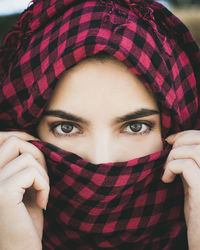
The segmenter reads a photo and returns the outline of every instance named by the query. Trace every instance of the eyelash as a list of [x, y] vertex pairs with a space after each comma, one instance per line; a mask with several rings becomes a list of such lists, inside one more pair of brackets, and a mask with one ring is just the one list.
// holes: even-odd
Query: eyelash
[[[81, 134], [82, 134], [82, 130], [80, 126], [71, 122], [57, 122], [49, 125], [50, 131], [51, 132], [57, 137], [66, 137], [75, 136]], [[153, 128], [154, 127], [154, 123], [149, 121], [145, 121], [139, 120], [141, 121], [135, 121], [129, 122], [125, 124], [121, 127], [120, 133], [123, 133], [131, 135], [136, 136], [142, 135], [150, 133], [150, 132]], [[70, 133], [71, 131], [68, 133], [63, 132], [63, 134], [57, 132], [56, 129], [57, 127], [57, 130], [59, 126], [63, 126], [61, 125], [69, 125], [73, 127], [72, 130], [72, 132], [74, 128], [78, 129], [80, 131], [77, 133]], [[144, 130], [146, 131], [139, 132], [135, 132], [131, 131], [131, 130], [130, 126], [133, 125], [139, 125], [148, 127]], [[129, 127], [130, 131], [130, 132], [124, 130]]]
[[[138, 135], [142, 135], [150, 133], [150, 132], [153, 128], [154, 127], [154, 123], [149, 121], [145, 121], [139, 120], [140, 121], [135, 121], [129, 122], [122, 126], [122, 131], [121, 129], [122, 133], [123, 133], [129, 134], [134, 136], [136, 135], [140, 136]], [[126, 132], [126, 131], [124, 132], [124, 129], [130, 127], [132, 125], [138, 125], [138, 124], [142, 126], [146, 126], [147, 128], [146, 127], [145, 131], [140, 132], [136, 132], [130, 131], [132, 132]]]
[[71, 122], [55, 122], [57, 123], [53, 123], [49, 125], [50, 129], [50, 133], [51, 131], [55, 136], [59, 137], [66, 136], [68, 137], [78, 135], [76, 134], [81, 134], [81, 132], [76, 133], [75, 135], [75, 133], [69, 134], [71, 133], [65, 133], [65, 135], [63, 131], [63, 134], [58, 134], [60, 133], [56, 132], [56, 128], [60, 127], [58, 126], [66, 125], [70, 125], [74, 128], [72, 129], [76, 128], [80, 130], [81, 130], [81, 127]]

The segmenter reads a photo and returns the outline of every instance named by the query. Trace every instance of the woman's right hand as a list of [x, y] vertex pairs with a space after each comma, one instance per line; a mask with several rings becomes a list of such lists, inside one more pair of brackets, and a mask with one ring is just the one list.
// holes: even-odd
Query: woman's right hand
[[44, 156], [39, 149], [27, 141], [37, 139], [30, 135], [22, 132], [0, 132], [0, 249], [19, 250], [31, 249], [36, 250], [42, 249], [42, 243], [41, 243], [43, 227], [43, 209], [45, 209], [47, 204], [49, 192], [49, 179], [47, 173]]

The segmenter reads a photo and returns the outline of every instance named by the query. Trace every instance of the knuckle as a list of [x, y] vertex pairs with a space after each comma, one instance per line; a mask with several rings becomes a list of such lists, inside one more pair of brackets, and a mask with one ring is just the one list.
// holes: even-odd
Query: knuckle
[[3, 146], [8, 149], [10, 149], [10, 152], [13, 152], [14, 149], [14, 152], [16, 148], [18, 148], [20, 143], [18, 138], [14, 136], [11, 136], [7, 138], [3, 141], [2, 147]]
[[174, 161], [171, 161], [167, 164], [166, 169], [167, 170], [171, 172], [173, 172], [173, 170], [175, 163]]
[[37, 174], [37, 170], [31, 165], [29, 165], [27, 170], [30, 175], [32, 176], [36, 176]]
[[38, 139], [33, 136], [25, 132], [18, 132], [18, 135], [17, 136], [21, 139], [25, 141], [34, 140]]
[[173, 161], [170, 161], [166, 163], [164, 168], [165, 170], [166, 171], [170, 171], [171, 173], [173, 169], [175, 164], [175, 161], [171, 160]]
[[32, 155], [34, 158], [36, 160], [41, 164], [45, 166], [46, 165], [45, 162], [45, 158], [42, 152], [34, 145], [28, 142], [24, 142], [30, 144], [28, 145], [29, 149], [29, 152], [32, 152], [28, 154], [32, 154]]
[[39, 173], [43, 174], [42, 175], [42, 176], [47, 184], [49, 185], [50, 182], [48, 174], [44, 171], [43, 171]]
[[177, 150], [176, 148], [172, 148], [168, 156], [168, 160], [172, 160], [175, 159], [175, 154]]
[[34, 137], [27, 133], [23, 131], [12, 131], [10, 132], [5, 132], [5, 136], [9, 137], [13, 137], [11, 136], [24, 140], [28, 139], [26, 140], [30, 139], [34, 138]]
[[33, 155], [27, 152], [23, 152], [25, 153], [21, 154], [21, 157], [25, 159], [27, 161], [34, 161], [35, 160], [33, 156], [31, 156]]
[[30, 134], [29, 134], [26, 132], [18, 132], [20, 135], [25, 136], [28, 138], [36, 138]]
[[18, 134], [24, 136], [22, 135], [29, 136], [30, 136], [27, 132], [19, 131]]
[[42, 162], [45, 162], [45, 158], [43, 154], [38, 148], [34, 146], [36, 150], [36, 155], [37, 153], [38, 158], [42, 160]]
[[12, 145], [16, 145], [19, 141], [19, 139], [15, 136], [13, 135], [9, 137], [6, 141], [8, 144]]

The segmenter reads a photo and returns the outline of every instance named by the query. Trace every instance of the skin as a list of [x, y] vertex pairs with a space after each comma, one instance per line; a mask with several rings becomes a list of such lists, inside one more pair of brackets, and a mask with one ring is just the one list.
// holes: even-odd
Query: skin
[[[38, 133], [41, 138], [62, 148], [75, 153], [95, 164], [119, 161], [125, 161], [153, 153], [162, 149], [160, 122], [160, 115], [156, 113], [146, 116], [136, 118], [135, 111], [147, 109], [158, 111], [155, 99], [144, 87], [138, 79], [127, 71], [126, 67], [120, 63], [109, 61], [101, 62], [89, 61], [78, 65], [63, 76], [59, 83], [49, 104], [47, 111], [58, 110], [72, 114], [87, 121], [87, 123], [71, 120], [75, 116], [67, 119], [48, 112], [41, 121], [38, 128]], [[0, 236], [0, 249], [18, 249], [23, 250], [28, 249], [39, 250], [43, 248], [41, 243], [43, 223], [42, 209], [46, 207], [48, 200], [49, 184], [44, 157], [38, 149], [27, 141], [37, 139], [25, 133], [19, 132], [0, 132]], [[200, 217], [199, 213], [200, 201], [200, 132], [191, 130], [172, 135], [165, 140], [173, 146], [164, 167], [162, 181], [168, 183], [172, 182], [177, 174], [181, 175], [183, 181], [185, 194], [185, 202], [184, 207], [188, 233], [189, 250], [198, 250], [200, 243]], [[134, 113], [131, 119], [127, 120], [127, 113]], [[153, 124], [150, 130], [147, 125], [147, 121]], [[67, 137], [66, 132], [73, 134]], [[75, 126], [65, 126], [69, 123]], [[123, 116], [124, 119], [115, 119]], [[146, 150], [148, 144], [150, 150]], [[64, 121], [65, 125], [61, 126]]]
[[[138, 79], [125, 65], [120, 62], [112, 60], [107, 60], [103, 62], [91, 59], [83, 62], [77, 65], [68, 72], [64, 74], [49, 103], [46, 114], [41, 121], [38, 128], [39, 137], [43, 140], [58, 146], [63, 149], [70, 151], [95, 164], [126, 161], [156, 152], [162, 150], [162, 144], [159, 111], [155, 100], [153, 96]], [[72, 117], [66, 116], [68, 114], [74, 115]], [[77, 121], [74, 121], [74, 117], [78, 117]]]
[[189, 245], [189, 250], [199, 250], [200, 242], [200, 212], [199, 214], [200, 206], [200, 168], [200, 131], [189, 130], [172, 135], [167, 138], [167, 142], [173, 146], [173, 147], [168, 157], [164, 168], [165, 170], [161, 181], [168, 183], [172, 182], [177, 174], [180, 174], [183, 182], [185, 196], [184, 203], [184, 209], [187, 228], [188, 241]]
[[44, 157], [40, 151], [34, 146], [27, 142], [27, 140], [37, 139], [29, 135], [21, 132], [0, 132], [0, 139], [0, 206], [0, 249], [7, 249], [11, 250], [18, 249], [23, 250], [27, 249], [36, 250], [42, 249], [41, 238], [42, 240], [43, 218], [42, 210], [46, 207], [49, 191], [49, 179], [47, 175], [46, 167]]

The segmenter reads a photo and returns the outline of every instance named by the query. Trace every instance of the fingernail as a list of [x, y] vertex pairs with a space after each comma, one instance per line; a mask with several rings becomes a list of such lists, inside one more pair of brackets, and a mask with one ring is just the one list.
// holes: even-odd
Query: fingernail
[[168, 144], [172, 143], [175, 137], [175, 135], [171, 135], [169, 136], [164, 140], [168, 142], [166, 143], [170, 143]]
[[161, 181], [165, 183], [169, 182], [167, 181], [165, 172], [164, 172], [161, 178]]
[[46, 202], [43, 206], [43, 210], [45, 210], [45, 212], [47, 208], [47, 204]]
[[41, 208], [44, 210], [46, 210], [48, 202], [47, 198], [46, 198], [42, 200], [41, 203]]
[[165, 174], [165, 164], [162, 170], [161, 177], [162, 182], [163, 180], [163, 178]]

